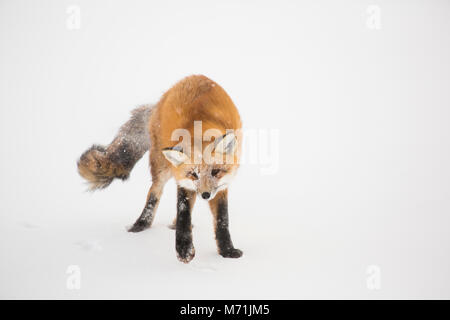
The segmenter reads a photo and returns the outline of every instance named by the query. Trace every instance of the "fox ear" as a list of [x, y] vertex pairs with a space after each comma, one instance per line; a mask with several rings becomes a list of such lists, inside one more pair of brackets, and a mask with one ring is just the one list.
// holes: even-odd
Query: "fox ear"
[[176, 147], [170, 148], [164, 148], [162, 152], [165, 157], [170, 163], [176, 167], [186, 162], [189, 158], [183, 151], [181, 147]]
[[221, 139], [217, 140], [214, 150], [216, 152], [218, 152], [224, 154], [230, 154], [230, 155], [234, 153], [237, 145], [237, 140], [235, 134], [231, 132], [224, 135], [223, 135]]

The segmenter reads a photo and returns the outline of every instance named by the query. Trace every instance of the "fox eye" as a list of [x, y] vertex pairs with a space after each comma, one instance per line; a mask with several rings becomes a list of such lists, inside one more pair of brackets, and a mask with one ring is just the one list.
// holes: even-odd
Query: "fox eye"
[[192, 171], [193, 172], [189, 172], [188, 175], [189, 176], [193, 178], [194, 180], [198, 180], [198, 176], [197, 173]]
[[212, 169], [211, 174], [214, 178], [215, 177], [222, 171], [224, 170], [218, 169]]

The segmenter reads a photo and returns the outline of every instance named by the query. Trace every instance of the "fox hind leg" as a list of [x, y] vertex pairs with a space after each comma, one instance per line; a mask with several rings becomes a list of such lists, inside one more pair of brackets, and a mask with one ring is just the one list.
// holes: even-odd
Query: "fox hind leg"
[[170, 176], [167, 171], [154, 178], [152, 185], [148, 193], [146, 203], [142, 212], [139, 217], [128, 231], [131, 232], [139, 232], [151, 227], [154, 219], [155, 215], [162, 193], [165, 184]]
[[169, 226], [168, 224], [168, 228], [172, 230], [176, 230], [176, 219], [175, 217], [173, 221]]
[[141, 214], [134, 224], [133, 225], [128, 231], [131, 232], [139, 232], [144, 230], [150, 227], [153, 221], [155, 212], [159, 201], [155, 194], [150, 191], [149, 192], [148, 199], [144, 208]]

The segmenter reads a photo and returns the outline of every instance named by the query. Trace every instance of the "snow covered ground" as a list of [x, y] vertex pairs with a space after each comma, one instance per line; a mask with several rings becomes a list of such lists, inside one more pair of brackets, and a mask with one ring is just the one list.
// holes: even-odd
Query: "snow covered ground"
[[[270, 1], [30, 1], [1, 1], [0, 6], [0, 135], [2, 154], [0, 170], [0, 298], [144, 298], [148, 299], [287, 298], [450, 298], [450, 51], [450, 5], [448, 1]], [[125, 231], [141, 212], [150, 183], [147, 155], [139, 162], [126, 183], [114, 182], [107, 190], [88, 194], [76, 170], [76, 158], [93, 143], [108, 143], [134, 106], [157, 101], [163, 92], [183, 76], [201, 72], [221, 84], [230, 94], [240, 111], [246, 129], [280, 134], [278, 142], [269, 146], [271, 159], [243, 165], [230, 190], [230, 230], [235, 246], [245, 251], [242, 259], [228, 260], [216, 254], [211, 215], [205, 202], [198, 199], [193, 213], [195, 258], [188, 266], [176, 260], [174, 231], [167, 228], [175, 215], [175, 183], [168, 183], [152, 228], [136, 235]], [[259, 139], [257, 149], [263, 148], [265, 139]]]

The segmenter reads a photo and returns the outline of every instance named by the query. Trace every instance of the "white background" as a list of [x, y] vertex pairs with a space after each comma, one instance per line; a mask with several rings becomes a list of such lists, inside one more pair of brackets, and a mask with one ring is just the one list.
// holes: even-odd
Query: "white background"
[[[0, 1], [0, 135], [1, 147], [0, 186], [0, 298], [209, 298], [373, 298], [450, 298], [450, 125], [450, 1], [165, 1]], [[244, 251], [243, 259], [227, 260], [216, 254], [211, 215], [205, 202], [198, 200], [193, 215], [196, 257], [188, 266], [177, 261], [174, 246], [174, 232], [166, 227], [175, 216], [175, 183], [168, 183], [152, 229], [133, 235], [124, 230], [140, 215], [150, 183], [147, 155], [139, 162], [127, 183], [115, 182], [105, 191], [88, 194], [76, 170], [76, 160], [91, 143], [109, 143], [131, 109], [140, 104], [156, 102], [171, 85], [188, 74], [204, 74], [221, 84], [230, 94], [241, 113], [245, 129], [279, 129], [279, 170], [273, 175], [261, 175], [262, 165], [243, 165], [230, 190], [231, 235], [236, 246]], [[81, 290], [69, 290], [66, 285], [69, 265], [79, 265], [81, 272]], [[81, 10], [81, 29], [68, 30], [66, 8], [76, 4]], [[369, 4], [381, 8], [381, 30], [367, 26]], [[375, 291], [368, 283], [373, 275], [366, 271], [375, 264], [380, 285]]]

